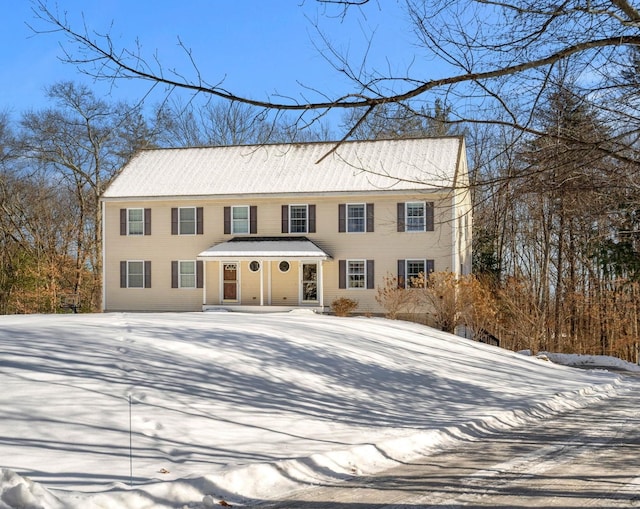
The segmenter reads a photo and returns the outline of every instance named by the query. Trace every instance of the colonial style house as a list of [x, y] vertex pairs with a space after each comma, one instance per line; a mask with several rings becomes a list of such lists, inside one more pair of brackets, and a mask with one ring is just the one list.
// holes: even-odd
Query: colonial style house
[[133, 157], [102, 195], [104, 266], [104, 311], [190, 311], [223, 308], [261, 311], [304, 307], [326, 312], [334, 300], [343, 296], [358, 301], [358, 313], [383, 313], [375, 298], [377, 289], [392, 276], [402, 285], [411, 285], [412, 277], [433, 271], [470, 272], [471, 262], [471, 208], [464, 140], [461, 136], [420, 139], [309, 143], [143, 150]]

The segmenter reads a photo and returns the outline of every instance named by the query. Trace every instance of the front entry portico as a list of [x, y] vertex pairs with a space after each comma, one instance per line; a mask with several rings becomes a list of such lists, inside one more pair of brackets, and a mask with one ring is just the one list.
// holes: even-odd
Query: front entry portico
[[196, 259], [204, 261], [203, 309], [218, 308], [223, 307], [228, 308], [259, 307], [261, 311], [300, 307], [324, 308], [323, 283], [323, 263], [332, 257], [306, 237], [239, 237], [215, 245], [200, 253]]

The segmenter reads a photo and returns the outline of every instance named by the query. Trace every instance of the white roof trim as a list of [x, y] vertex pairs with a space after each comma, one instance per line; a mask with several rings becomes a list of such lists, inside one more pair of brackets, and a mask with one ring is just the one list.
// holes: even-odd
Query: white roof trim
[[331, 256], [305, 237], [295, 238], [288, 237], [278, 238], [257, 238], [237, 238], [216, 244], [198, 254], [197, 259], [205, 261], [215, 261], [269, 259], [275, 260], [288, 259], [317, 259], [324, 260], [331, 259]]

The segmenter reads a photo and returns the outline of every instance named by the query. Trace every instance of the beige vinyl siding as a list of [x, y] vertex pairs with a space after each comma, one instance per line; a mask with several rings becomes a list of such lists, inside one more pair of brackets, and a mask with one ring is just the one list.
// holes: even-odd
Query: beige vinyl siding
[[[281, 236], [281, 207], [290, 204], [314, 204], [316, 208], [316, 233], [303, 234], [334, 258], [323, 263], [324, 304], [327, 308], [334, 299], [343, 296], [359, 300], [358, 312], [382, 312], [375, 300], [376, 289], [338, 289], [338, 261], [342, 259], [375, 259], [375, 287], [381, 285], [386, 275], [396, 275], [398, 259], [434, 259], [436, 271], [457, 269], [451, 266], [454, 237], [452, 229], [451, 199], [447, 196], [424, 193], [392, 194], [382, 192], [378, 194], [358, 194], [335, 196], [238, 197], [221, 200], [167, 200], [111, 201], [105, 202], [105, 258], [106, 310], [163, 310], [188, 311], [200, 310], [203, 302], [203, 289], [171, 289], [171, 260], [195, 260], [198, 253], [215, 244], [237, 236], [224, 234], [224, 206], [257, 205], [257, 236]], [[397, 203], [410, 201], [435, 201], [435, 232], [397, 232]], [[278, 268], [279, 260], [271, 262], [271, 305], [298, 305], [300, 289], [300, 263], [291, 259], [289, 273], [282, 274]], [[338, 233], [338, 210], [341, 203], [374, 203], [374, 233]], [[149, 260], [152, 265], [152, 287], [148, 289], [120, 289], [119, 263], [125, 260]], [[204, 235], [171, 235], [171, 208], [188, 206], [203, 207]], [[152, 234], [145, 236], [121, 236], [119, 228], [119, 209], [132, 207], [151, 208]], [[249, 259], [240, 260], [240, 304], [247, 305], [260, 305], [260, 274], [248, 271]], [[220, 263], [205, 262], [206, 304], [221, 304]], [[265, 273], [264, 304], [269, 304], [268, 278]]]

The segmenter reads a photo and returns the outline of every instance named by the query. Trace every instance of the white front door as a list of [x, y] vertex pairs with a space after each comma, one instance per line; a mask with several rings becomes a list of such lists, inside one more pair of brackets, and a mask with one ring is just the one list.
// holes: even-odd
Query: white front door
[[301, 270], [301, 300], [303, 303], [318, 302], [318, 264], [314, 262], [315, 263], [302, 263]]

